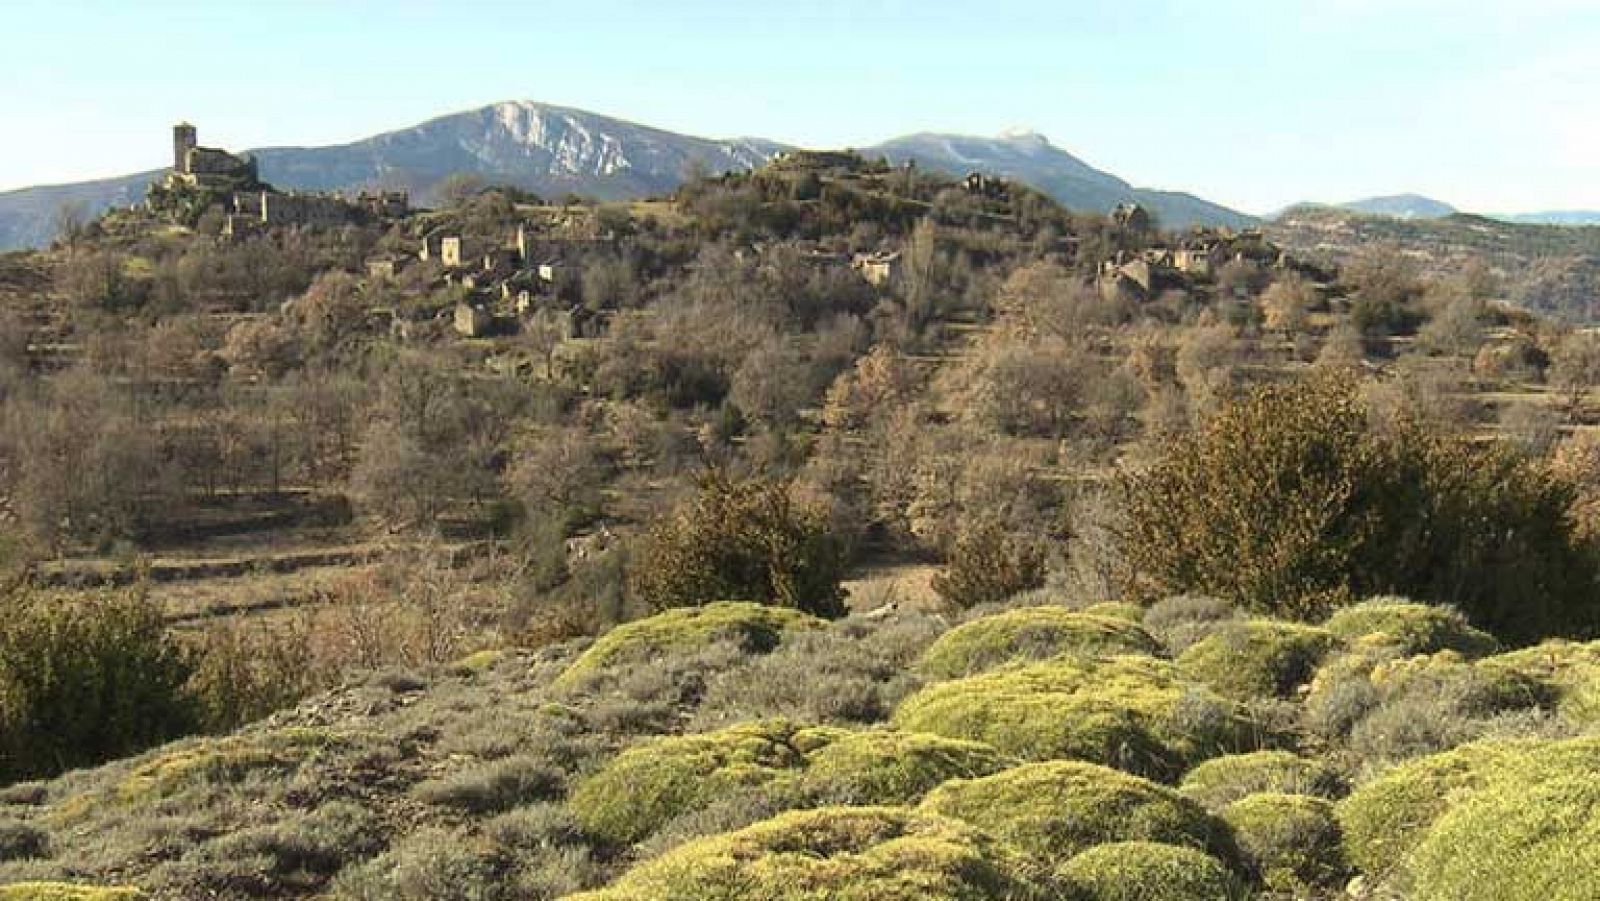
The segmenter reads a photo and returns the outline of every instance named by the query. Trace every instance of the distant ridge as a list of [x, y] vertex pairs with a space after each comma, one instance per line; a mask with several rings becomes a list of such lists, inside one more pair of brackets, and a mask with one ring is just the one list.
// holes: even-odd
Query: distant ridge
[[1492, 217], [1504, 221], [1522, 224], [1538, 224], [1568, 226], [1600, 226], [1600, 211], [1574, 210], [1576, 211], [1549, 211], [1532, 213], [1503, 215]]
[[1255, 218], [1186, 193], [1140, 189], [1115, 176], [1095, 168], [1055, 146], [1041, 134], [1026, 130], [1009, 130], [994, 138], [924, 132], [897, 138], [862, 151], [873, 156], [882, 155], [897, 164], [913, 159], [920, 165], [956, 174], [977, 171], [1025, 182], [1049, 194], [1071, 209], [1103, 212], [1122, 202], [1137, 202], [1154, 211], [1163, 227], [1182, 229], [1197, 225], [1244, 227], [1257, 223]]
[[1417, 194], [1402, 194], [1368, 198], [1338, 205], [1342, 208], [1370, 215], [1377, 215], [1403, 219], [1436, 219], [1456, 214], [1459, 210], [1450, 204]]
[[[760, 138], [714, 140], [674, 133], [590, 112], [529, 101], [510, 101], [432, 119], [420, 124], [342, 145], [322, 147], [273, 147], [251, 151], [260, 162], [262, 177], [280, 188], [310, 190], [406, 189], [418, 203], [427, 203], [442, 179], [459, 172], [473, 172], [492, 182], [509, 183], [552, 198], [571, 193], [607, 199], [621, 199], [671, 192], [695, 166], [711, 172], [749, 169], [762, 165], [787, 146]], [[913, 134], [862, 151], [899, 161], [913, 157], [929, 167], [958, 174], [978, 170], [1030, 183], [1076, 210], [1104, 211], [1123, 201], [1137, 201], [1152, 209], [1169, 228], [1200, 224], [1243, 226], [1255, 219], [1187, 194], [1134, 189], [1122, 180], [1091, 167], [1031, 131], [1013, 131], [997, 138]], [[66, 203], [80, 204], [89, 215], [141, 200], [146, 185], [162, 173], [157, 170], [108, 179], [64, 185], [32, 187], [0, 193], [0, 250], [45, 245], [52, 238], [56, 213]], [[201, 141], [227, 147], [226, 135], [207, 135], [201, 122]], [[152, 144], [164, 144], [166, 136], [153, 133]]]

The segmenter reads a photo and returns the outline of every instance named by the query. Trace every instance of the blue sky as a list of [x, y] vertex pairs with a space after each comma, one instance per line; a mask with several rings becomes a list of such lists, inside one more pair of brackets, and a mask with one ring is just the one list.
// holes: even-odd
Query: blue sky
[[166, 164], [169, 124], [184, 117], [201, 126], [202, 141], [236, 147], [345, 142], [449, 112], [507, 99], [539, 99], [705, 136], [758, 135], [810, 146], [864, 145], [907, 132], [928, 130], [987, 134], [1022, 125], [1137, 185], [1188, 190], [1253, 213], [1305, 199], [1339, 200], [1404, 191], [1417, 191], [1475, 210], [1501, 212], [1600, 206], [1600, 0], [1258, 0], [1079, 2], [824, 0], [713, 2], [422, 0], [208, 0], [0, 0], [0, 130], [0, 189], [118, 174]]

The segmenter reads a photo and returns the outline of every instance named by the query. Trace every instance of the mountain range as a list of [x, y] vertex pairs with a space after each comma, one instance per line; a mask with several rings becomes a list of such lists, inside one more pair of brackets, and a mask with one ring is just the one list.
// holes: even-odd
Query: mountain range
[[1442, 218], [1459, 212], [1456, 208], [1447, 203], [1417, 194], [1403, 194], [1368, 198], [1339, 205], [1344, 209], [1360, 213], [1406, 219], [1419, 219]]
[[1244, 227], [1257, 222], [1255, 218], [1186, 193], [1140, 189], [1115, 176], [1099, 170], [1051, 144], [1044, 136], [1030, 131], [1011, 131], [994, 138], [924, 133], [894, 139], [862, 151], [870, 157], [883, 156], [896, 165], [914, 159], [918, 165], [953, 173], [979, 171], [1030, 184], [1073, 210], [1106, 211], [1122, 202], [1136, 202], [1155, 212], [1163, 227], [1186, 228], [1197, 225]]
[[[1334, 208], [1366, 215], [1407, 220], [1441, 219], [1460, 214], [1464, 211], [1443, 201], [1417, 194], [1401, 194], [1397, 195], [1374, 197], [1335, 205]], [[1600, 211], [1573, 210], [1569, 211], [1549, 211], [1514, 214], [1484, 214], [1484, 218], [1515, 224], [1569, 226], [1574, 227], [1600, 225]], [[1298, 208], [1292, 207], [1272, 218], [1280, 218]], [[1317, 204], [1301, 204], [1298, 209], [1320, 206]]]
[[[406, 189], [422, 204], [449, 175], [469, 171], [493, 183], [509, 183], [552, 198], [571, 193], [612, 200], [666, 193], [678, 186], [695, 166], [710, 172], [748, 169], [761, 165], [788, 146], [760, 138], [714, 140], [674, 133], [580, 110], [525, 101], [511, 101], [433, 119], [418, 125], [338, 146], [253, 149], [264, 179], [283, 189], [317, 190]], [[1241, 226], [1255, 222], [1252, 217], [1184, 193], [1142, 190], [1087, 164], [1030, 131], [991, 138], [920, 133], [859, 150], [868, 157], [884, 156], [897, 164], [914, 158], [919, 165], [959, 175], [975, 170], [1032, 184], [1073, 209], [1104, 211], [1123, 201], [1139, 202], [1155, 212], [1164, 225], [1179, 228], [1199, 224]], [[63, 185], [33, 187], [0, 193], [0, 250], [43, 245], [55, 234], [57, 211], [69, 203], [94, 216], [108, 207], [139, 202], [147, 184], [163, 175], [163, 169], [114, 178]], [[151, 137], [165, 145], [165, 135]]]
[[[345, 191], [379, 188], [408, 190], [416, 201], [426, 205], [443, 179], [458, 173], [474, 173], [490, 183], [510, 183], [550, 198], [574, 193], [612, 201], [671, 192], [694, 170], [717, 172], [758, 167], [789, 146], [761, 138], [716, 140], [675, 133], [585, 111], [528, 101], [511, 101], [435, 118], [417, 125], [341, 145], [318, 147], [271, 147], [250, 151], [259, 161], [263, 178], [284, 190]], [[908, 135], [858, 150], [870, 159], [881, 156], [897, 164], [913, 160], [924, 167], [957, 175], [978, 171], [1031, 184], [1074, 210], [1105, 211], [1122, 202], [1138, 202], [1154, 212], [1165, 227], [1182, 228], [1198, 225], [1246, 227], [1261, 220], [1187, 193], [1144, 189], [1090, 165], [1032, 131], [1012, 131], [993, 137], [930, 133]], [[0, 192], [0, 251], [47, 244], [56, 231], [58, 211], [69, 205], [93, 216], [110, 207], [136, 203], [165, 170], [152, 170], [113, 178]], [[1338, 208], [1369, 215], [1411, 219], [1438, 219], [1458, 212], [1451, 205], [1412, 193], [1343, 203]], [[1495, 217], [1508, 222], [1567, 225], [1600, 224], [1600, 211], [1557, 211]], [[152, 135], [152, 142], [166, 146], [166, 135]]]

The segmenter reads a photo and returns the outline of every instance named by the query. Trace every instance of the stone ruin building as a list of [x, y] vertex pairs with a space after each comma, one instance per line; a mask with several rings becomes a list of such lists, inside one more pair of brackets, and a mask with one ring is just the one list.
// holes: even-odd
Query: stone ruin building
[[409, 213], [408, 197], [404, 192], [386, 191], [362, 193], [352, 200], [338, 193], [282, 192], [261, 180], [257, 160], [248, 156], [238, 156], [225, 150], [199, 146], [196, 126], [184, 121], [173, 128], [174, 165], [163, 186], [167, 192], [190, 192], [221, 199], [226, 215], [222, 234], [232, 237], [282, 227], [330, 228], [358, 222], [400, 218]]

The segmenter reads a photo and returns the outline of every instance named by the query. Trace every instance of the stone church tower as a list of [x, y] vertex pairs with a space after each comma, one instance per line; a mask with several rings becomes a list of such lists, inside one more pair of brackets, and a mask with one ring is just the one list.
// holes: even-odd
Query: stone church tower
[[174, 172], [181, 174], [189, 174], [189, 151], [197, 147], [197, 132], [196, 127], [186, 122], [175, 125], [173, 130], [174, 152]]

